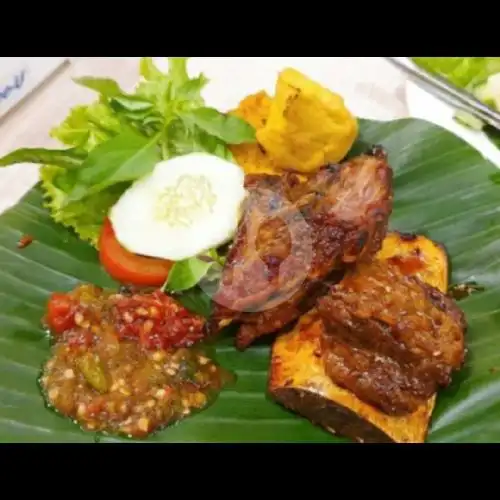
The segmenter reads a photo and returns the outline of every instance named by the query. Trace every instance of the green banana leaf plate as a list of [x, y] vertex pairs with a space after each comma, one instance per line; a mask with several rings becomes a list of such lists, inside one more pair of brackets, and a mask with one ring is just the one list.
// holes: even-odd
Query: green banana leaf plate
[[[390, 223], [391, 229], [422, 233], [446, 246], [451, 262], [450, 283], [476, 282], [485, 289], [460, 301], [469, 322], [467, 341], [469, 350], [466, 367], [454, 377], [453, 385], [440, 393], [428, 436], [428, 442], [500, 442], [500, 191], [497, 169], [464, 141], [441, 128], [420, 120], [404, 119], [390, 122], [360, 120], [360, 135], [350, 154], [357, 154], [373, 144], [382, 144], [388, 152], [390, 163], [394, 170], [395, 207]], [[49, 339], [40, 324], [48, 296], [53, 291], [66, 291], [83, 281], [105, 286], [115, 285], [100, 267], [96, 251], [78, 239], [69, 231], [53, 222], [43, 204], [41, 192], [36, 186], [15, 206], [0, 216], [0, 442], [94, 442], [95, 436], [46, 408], [37, 384], [40, 369], [49, 352]], [[254, 346], [243, 352], [235, 351], [232, 338], [222, 338], [216, 345], [218, 362], [238, 375], [236, 383], [224, 391], [210, 408], [154, 435], [148, 440], [155, 442], [322, 442], [333, 443], [342, 441], [271, 401], [266, 393], [270, 350], [269, 346]], [[31, 234], [35, 241], [20, 252], [16, 245], [23, 234]], [[130, 441], [103, 436], [101, 442]]]

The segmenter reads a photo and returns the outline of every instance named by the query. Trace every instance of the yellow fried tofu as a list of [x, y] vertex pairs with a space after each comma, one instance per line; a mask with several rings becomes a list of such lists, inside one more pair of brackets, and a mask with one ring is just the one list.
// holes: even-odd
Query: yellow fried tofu
[[272, 99], [265, 91], [261, 91], [247, 96], [239, 102], [238, 107], [230, 112], [230, 114], [234, 115], [246, 121], [256, 129], [260, 129], [264, 127], [267, 121], [269, 115]]
[[358, 134], [358, 122], [346, 107], [342, 97], [308, 78], [297, 70], [289, 68], [280, 73], [277, 81], [275, 94], [270, 107], [269, 116], [264, 126], [258, 129], [256, 135], [258, 141], [276, 164], [283, 168], [305, 172], [312, 172], [327, 163], [334, 163], [343, 159], [353, 144]]
[[[308, 315], [304, 315], [292, 331], [277, 338], [273, 346], [270, 374], [268, 387], [271, 395], [275, 400], [330, 432], [362, 442], [378, 442], [421, 443], [425, 441], [436, 398], [436, 394], [413, 413], [405, 416], [390, 416], [361, 400], [350, 392], [334, 384], [325, 372], [322, 360], [320, 342], [323, 325], [312, 310]], [[405, 273], [417, 276], [425, 282], [445, 292], [448, 286], [448, 258], [443, 247], [427, 238], [419, 235], [407, 235], [395, 232], [388, 234], [376, 258], [381, 259], [393, 259]]]
[[[241, 143], [243, 144], [230, 145], [229, 148], [237, 164], [243, 169], [246, 174], [258, 174], [279, 175], [282, 171], [258, 143]], [[262, 91], [245, 97], [239, 104], [238, 107], [229, 113], [243, 119], [253, 126], [257, 130], [263, 128], [267, 120], [271, 104], [271, 99], [266, 92]]]

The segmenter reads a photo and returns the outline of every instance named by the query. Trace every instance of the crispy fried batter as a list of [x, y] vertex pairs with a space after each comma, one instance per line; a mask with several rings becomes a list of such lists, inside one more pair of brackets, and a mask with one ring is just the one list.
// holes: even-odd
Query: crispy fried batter
[[[246, 174], [264, 174], [277, 176], [281, 174], [282, 170], [266, 152], [258, 142], [232, 145], [229, 146], [236, 162], [242, 167]], [[262, 91], [255, 94], [249, 95], [239, 103], [238, 107], [230, 112], [230, 113], [243, 119], [253, 126], [257, 131], [265, 126], [269, 113], [272, 101], [266, 92]]]
[[326, 163], [335, 163], [342, 160], [350, 149], [358, 134], [359, 127], [358, 121], [346, 106], [343, 98], [330, 89], [323, 86], [293, 68], [287, 68], [279, 73], [267, 121], [264, 127], [256, 131], [256, 136], [258, 141], [275, 161], [280, 166], [302, 172], [313, 172]]
[[378, 407], [388, 414], [399, 415], [414, 411], [441, 387], [450, 384], [452, 371], [460, 368], [464, 360], [464, 332], [466, 325], [464, 314], [447, 295], [412, 276], [405, 276], [399, 266], [387, 261], [377, 261], [367, 265], [362, 263], [354, 270], [347, 273], [342, 282], [332, 287], [328, 295], [318, 299], [318, 311], [325, 324], [327, 333], [323, 336], [322, 349], [326, 371], [335, 383], [350, 390], [363, 400]]
[[299, 182], [293, 173], [280, 177], [252, 177], [247, 184], [250, 192], [234, 243], [227, 257], [219, 289], [213, 298], [214, 306], [213, 322], [219, 327], [235, 319], [244, 323], [237, 341], [238, 348], [244, 348], [259, 336], [276, 331], [294, 320], [309, 308], [310, 298], [319, 292], [323, 280], [336, 271], [341, 271], [355, 262], [371, 259], [380, 248], [387, 229], [387, 222], [392, 209], [392, 172], [383, 153], [377, 149], [342, 164], [323, 167], [305, 183]]

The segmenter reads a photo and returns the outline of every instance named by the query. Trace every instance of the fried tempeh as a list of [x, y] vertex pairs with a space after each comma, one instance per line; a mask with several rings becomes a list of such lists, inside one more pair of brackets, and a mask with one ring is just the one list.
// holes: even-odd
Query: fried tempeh
[[398, 265], [392, 262], [380, 260], [369, 264], [361, 264], [347, 274], [340, 283], [332, 287], [327, 295], [319, 299], [317, 309], [325, 327], [325, 332], [322, 338], [322, 351], [326, 372], [335, 383], [350, 390], [362, 399], [389, 414], [400, 415], [414, 411], [441, 387], [447, 386], [451, 381], [452, 372], [459, 369], [464, 361], [464, 332], [466, 327], [465, 316], [452, 299], [432, 286], [423, 283], [418, 277], [404, 275]]
[[[322, 355], [321, 339], [324, 334], [323, 322], [318, 316], [315, 309], [299, 320], [294, 330], [277, 338], [273, 346], [269, 385], [269, 392], [275, 400], [330, 432], [362, 442], [377, 442], [420, 443], [425, 441], [436, 397], [434, 393], [412, 413], [400, 416], [389, 415], [372, 405], [364, 401], [347, 389], [341, 387], [333, 382], [326, 372]], [[448, 282], [448, 259], [443, 247], [420, 235], [411, 236], [398, 233], [390, 233], [384, 241], [382, 248], [375, 257], [379, 260], [397, 262], [404, 273], [416, 276], [428, 284], [434, 286], [443, 292], [447, 290]]]
[[375, 147], [369, 154], [361, 155], [340, 165], [325, 166], [304, 182], [299, 182], [293, 173], [280, 177], [253, 177], [249, 186], [250, 193], [245, 208], [245, 213], [232, 247], [227, 257], [219, 289], [213, 298], [214, 308], [212, 323], [218, 328], [235, 320], [243, 324], [236, 343], [239, 348], [245, 348], [259, 336], [276, 331], [294, 321], [309, 308], [311, 297], [319, 294], [324, 280], [330, 275], [360, 261], [370, 260], [379, 249], [386, 234], [388, 221], [392, 208], [392, 171], [382, 150]]

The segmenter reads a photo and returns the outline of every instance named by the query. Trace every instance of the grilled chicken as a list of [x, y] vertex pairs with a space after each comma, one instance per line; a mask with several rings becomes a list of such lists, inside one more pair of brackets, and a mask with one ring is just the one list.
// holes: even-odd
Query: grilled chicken
[[277, 331], [295, 320], [314, 305], [315, 299], [324, 292], [324, 281], [358, 262], [369, 261], [380, 248], [387, 231], [388, 219], [392, 210], [392, 171], [381, 148], [373, 148], [370, 152], [338, 165], [329, 165], [322, 168], [302, 183], [294, 173], [281, 176], [252, 176], [247, 184], [249, 195], [234, 243], [227, 257], [219, 288], [213, 297], [214, 309], [212, 328], [216, 330], [235, 320], [242, 324], [237, 339], [237, 346], [241, 349], [246, 347], [259, 336]]
[[399, 266], [388, 262], [376, 261], [368, 265], [361, 264], [346, 274], [340, 283], [332, 287], [329, 294], [318, 299], [317, 310], [325, 326], [325, 333], [322, 339], [322, 350], [326, 373], [335, 383], [351, 391], [361, 399], [379, 408], [390, 416], [412, 413], [440, 388], [450, 384], [452, 372], [461, 368], [465, 357], [464, 332], [466, 327], [465, 316], [452, 299], [437, 289], [422, 282], [419, 278], [403, 274]]

